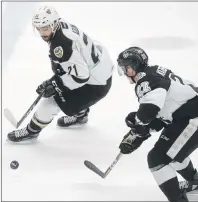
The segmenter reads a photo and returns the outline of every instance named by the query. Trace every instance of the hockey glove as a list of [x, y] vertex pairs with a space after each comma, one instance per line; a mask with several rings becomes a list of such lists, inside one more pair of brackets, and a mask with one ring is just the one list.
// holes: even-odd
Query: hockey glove
[[161, 121], [160, 119], [156, 118], [153, 120], [147, 125], [136, 125], [136, 122], [135, 118], [137, 113], [136, 112], [132, 112], [130, 113], [129, 113], [125, 120], [127, 126], [133, 129], [135, 129], [135, 132], [139, 134], [146, 134], [150, 132], [156, 132], [160, 131], [163, 127], [166, 127], [166, 124]]
[[132, 129], [134, 133], [142, 135], [146, 134], [145, 135], [149, 133], [149, 129], [148, 125], [140, 125], [136, 123], [136, 118], [135, 120], [136, 114], [136, 112], [133, 112], [129, 113], [125, 120], [126, 124], [126, 125]]
[[122, 141], [119, 146], [121, 153], [125, 154], [129, 154], [131, 153], [141, 146], [142, 143], [151, 136], [149, 133], [145, 135], [142, 135], [134, 133], [133, 130], [130, 130], [124, 137]]
[[135, 119], [137, 112], [133, 112], [129, 113], [125, 119], [125, 122], [128, 127], [132, 128], [135, 124], [136, 120]]
[[36, 91], [39, 95], [40, 94], [44, 91], [45, 91], [43, 96], [44, 98], [48, 98], [55, 95], [56, 93], [55, 86], [54, 88], [53, 82], [55, 82], [53, 78], [53, 77], [50, 79], [45, 81], [40, 85], [37, 87]]

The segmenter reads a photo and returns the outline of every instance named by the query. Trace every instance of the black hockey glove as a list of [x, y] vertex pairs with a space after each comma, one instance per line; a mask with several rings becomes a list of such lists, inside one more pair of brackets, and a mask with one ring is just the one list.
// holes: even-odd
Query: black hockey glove
[[136, 112], [133, 112], [129, 113], [125, 120], [126, 124], [126, 125], [132, 129], [134, 133], [142, 135], [146, 134], [145, 135], [149, 133], [149, 129], [148, 125], [140, 125], [136, 123], [136, 118], [135, 120], [136, 114]]
[[53, 82], [55, 82], [54, 78], [53, 77], [50, 79], [45, 81], [40, 85], [37, 87], [36, 91], [39, 95], [40, 94], [44, 91], [45, 91], [43, 96], [44, 98], [48, 98], [56, 94], [57, 93], [53, 84]]
[[142, 143], [151, 136], [149, 133], [149, 127], [146, 125], [140, 125], [136, 123], [136, 118], [135, 120], [136, 114], [136, 112], [133, 112], [129, 113], [125, 120], [127, 126], [131, 128], [131, 129], [124, 137], [119, 147], [121, 151], [121, 153], [125, 154], [129, 154], [136, 150], [138, 148], [139, 148]]
[[160, 119], [156, 118], [149, 123], [150, 124], [143, 126], [145, 125], [136, 125], [136, 119], [135, 121], [136, 112], [133, 112], [129, 113], [125, 120], [127, 126], [131, 128], [136, 129], [135, 132], [139, 134], [146, 134], [150, 132], [157, 132], [161, 130], [162, 128], [166, 127], [166, 124], [161, 121]]
[[134, 133], [133, 130], [130, 130], [124, 137], [122, 141], [119, 146], [121, 153], [125, 154], [129, 154], [131, 153], [141, 146], [142, 143], [151, 136], [149, 133], [145, 135], [142, 135]]
[[136, 121], [135, 119], [137, 112], [132, 112], [130, 113], [129, 113], [125, 119], [125, 122], [127, 126], [131, 128], [132, 127], [133, 127]]

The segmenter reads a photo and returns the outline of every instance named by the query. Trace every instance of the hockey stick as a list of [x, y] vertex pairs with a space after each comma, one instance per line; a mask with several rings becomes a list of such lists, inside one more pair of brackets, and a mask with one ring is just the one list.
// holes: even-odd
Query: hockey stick
[[12, 113], [8, 108], [4, 109], [4, 115], [7, 119], [14, 127], [18, 128], [24, 120], [30, 113], [34, 108], [40, 100], [42, 97], [44, 93], [44, 91], [43, 91], [32, 104], [26, 112], [18, 122], [17, 121], [15, 117], [14, 117]]
[[113, 162], [108, 168], [105, 172], [103, 172], [97, 167], [92, 163], [89, 161], [85, 160], [84, 162], [85, 166], [100, 176], [100, 177], [105, 178], [110, 172], [119, 160], [121, 158], [122, 154], [121, 151], [117, 156]]

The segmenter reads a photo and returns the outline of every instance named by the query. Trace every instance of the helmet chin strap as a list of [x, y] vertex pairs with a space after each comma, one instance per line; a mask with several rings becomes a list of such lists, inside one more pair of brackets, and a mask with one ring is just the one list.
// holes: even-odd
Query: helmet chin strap
[[59, 21], [57, 21], [57, 22], [53, 24], [53, 27], [52, 24], [50, 26], [52, 30], [53, 33], [55, 33], [60, 26]]
[[134, 76], [129, 76], [125, 73], [126, 76], [130, 82], [132, 84], [136, 83], [135, 76], [136, 78], [137, 73], [137, 71]]
[[137, 83], [136, 82], [134, 78], [136, 77], [131, 77], [131, 81], [132, 79], [133, 83]]
[[50, 26], [52, 30], [52, 33], [50, 39], [51, 41], [54, 36], [57, 30], [60, 26], [59, 27], [59, 23], [58, 21], [56, 25], [55, 22], [52, 26], [52, 23]]
[[125, 74], [127, 78], [131, 84], [132, 84], [136, 83], [134, 79], [135, 78], [131, 76], [131, 77], [126, 75], [127, 74]]

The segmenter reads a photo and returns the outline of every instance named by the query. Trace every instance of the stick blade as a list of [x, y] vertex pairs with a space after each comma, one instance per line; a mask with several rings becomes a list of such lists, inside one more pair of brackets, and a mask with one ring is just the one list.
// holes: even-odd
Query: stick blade
[[105, 178], [105, 173], [104, 173], [92, 163], [89, 161], [85, 160], [84, 162], [85, 166], [91, 170], [95, 173], [99, 175], [100, 177]]
[[17, 128], [17, 122], [11, 111], [7, 108], [5, 109], [4, 110], [4, 115], [9, 122], [16, 128]]

